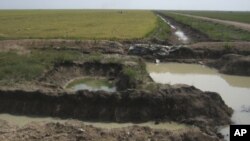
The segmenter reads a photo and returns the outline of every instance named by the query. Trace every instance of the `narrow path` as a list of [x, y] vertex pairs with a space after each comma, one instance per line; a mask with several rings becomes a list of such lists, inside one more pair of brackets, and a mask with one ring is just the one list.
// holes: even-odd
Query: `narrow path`
[[250, 24], [238, 22], [225, 20], [215, 19], [206, 17], [198, 16], [187, 14], [178, 13], [174, 12], [171, 12], [171, 13], [184, 16], [190, 17], [203, 20], [209, 21], [222, 24], [227, 25], [231, 25], [244, 30], [249, 31], [250, 31]]

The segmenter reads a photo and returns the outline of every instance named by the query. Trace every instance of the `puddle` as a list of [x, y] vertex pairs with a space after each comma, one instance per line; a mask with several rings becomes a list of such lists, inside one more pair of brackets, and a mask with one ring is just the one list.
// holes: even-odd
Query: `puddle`
[[[232, 121], [236, 124], [250, 124], [250, 112], [247, 111], [250, 109], [250, 77], [238, 76], [220, 74], [217, 70], [209, 68], [205, 66], [193, 64], [168, 63], [157, 64], [147, 63], [147, 69], [154, 81], [159, 83], [168, 84], [185, 84], [192, 85], [204, 91], [211, 91], [218, 92], [221, 96], [227, 105], [234, 109], [234, 113], [232, 117]], [[229, 134], [229, 129], [229, 127], [222, 128], [222, 134]]]
[[116, 91], [116, 87], [114, 86], [114, 82], [109, 80], [105, 78], [95, 77], [84, 77], [86, 78], [81, 78], [75, 79], [67, 84], [65, 88], [71, 90], [76, 91], [81, 90], [98, 91], [114, 92]]
[[168, 21], [161, 16], [159, 15], [157, 15], [157, 16], [170, 26], [172, 30], [173, 30], [175, 35], [177, 36], [178, 40], [182, 42], [183, 43], [188, 43], [188, 38], [183, 31], [177, 28]]
[[[135, 125], [140, 126], [146, 126], [155, 129], [162, 129], [173, 130], [171, 131], [177, 130], [191, 128], [193, 128], [189, 126], [184, 124], [180, 124], [175, 122], [169, 122], [157, 124], [154, 124], [154, 122], [149, 122], [137, 124], [131, 123], [123, 123], [105, 122], [82, 122], [87, 125], [91, 125], [95, 127], [108, 129], [121, 128]], [[58, 119], [60, 118], [42, 117], [32, 117], [6, 114], [0, 114], [0, 119], [3, 120], [4, 120], [10, 123], [18, 126], [21, 127], [32, 122], [36, 122], [51, 123], [51, 122], [55, 123], [59, 122], [60, 123], [64, 123], [70, 120]]]
[[178, 38], [180, 40], [186, 42], [188, 41], [188, 37], [184, 34], [185, 33], [179, 30], [178, 29], [175, 33], [175, 34]]
[[22, 116], [16, 115], [4, 114], [0, 114], [0, 119], [3, 120], [4, 120], [10, 123], [11, 124], [17, 125], [17, 126], [21, 127], [31, 122], [42, 122], [46, 123], [51, 122], [55, 123], [60, 122], [58, 123], [63, 123], [67, 120], [58, 119], [60, 118], [43, 117], [34, 117]]

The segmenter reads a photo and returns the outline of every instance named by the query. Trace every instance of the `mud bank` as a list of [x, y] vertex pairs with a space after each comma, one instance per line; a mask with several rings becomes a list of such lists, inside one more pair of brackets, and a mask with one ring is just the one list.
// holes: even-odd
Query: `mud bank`
[[[201, 43], [185, 46], [162, 46], [142, 44], [132, 45], [129, 49], [128, 54], [131, 55], [141, 56], [143, 58], [151, 62], [157, 59], [163, 62], [169, 62], [192, 63], [198, 63], [213, 67], [217, 69], [222, 73], [237, 75], [243, 75], [250, 76], [249, 70], [249, 66], [250, 60], [249, 61], [250, 49], [250, 42], [242, 42], [238, 43], [236, 42], [234, 43]], [[234, 54], [236, 55], [229, 55]]]
[[[119, 59], [117, 58], [102, 58], [102, 60], [83, 61], [73, 62], [66, 62], [55, 64], [52, 69], [47, 71], [38, 79], [38, 83], [46, 85], [59, 90], [63, 91], [64, 86], [71, 80], [77, 78], [86, 76], [87, 77], [104, 77], [110, 80], [114, 81], [116, 87], [118, 91], [121, 91], [129, 89], [135, 89], [145, 83], [153, 81], [148, 74], [145, 69], [145, 64], [141, 58], [135, 58], [131, 60], [127, 60], [124, 55], [122, 61], [115, 60], [119, 62], [111, 62], [115, 59]], [[132, 73], [133, 75], [129, 74]]]
[[[74, 61], [66, 60], [68, 61], [57, 62], [49, 68], [38, 78], [34, 80], [28, 80], [21, 84], [16, 84], [0, 87], [0, 113], [6, 113], [24, 115], [58, 117], [67, 119], [70, 118], [88, 121], [139, 122], [155, 121], [157, 123], [168, 121], [175, 121], [179, 123], [184, 123], [200, 127], [202, 132], [197, 132], [197, 136], [204, 136], [203, 132], [218, 141], [216, 126], [221, 125], [226, 125], [231, 123], [230, 118], [232, 114], [232, 109], [228, 107], [217, 93], [209, 92], [204, 92], [191, 86], [181, 85], [167, 85], [157, 84], [153, 82], [146, 70], [146, 66], [144, 60], [139, 57], [133, 57], [128, 55], [140, 56], [148, 60], [161, 56], [163, 60], [176, 59], [175, 55], [180, 57], [183, 50], [193, 50], [185, 47], [169, 47], [160, 45], [145, 47], [136, 46], [131, 48], [124, 44], [122, 51], [125, 55], [106, 55], [101, 54], [93, 55], [90, 53], [95, 51], [96, 47], [90, 48], [90, 52], [84, 52], [84, 48], [78, 47], [75, 48], [83, 53], [83, 58]], [[84, 90], [76, 91], [69, 91], [63, 88], [66, 84], [73, 79], [86, 76], [105, 77], [106, 79], [114, 81], [117, 88], [117, 92], [93, 91]], [[97, 50], [103, 53], [107, 53], [106, 48], [111, 49], [111, 52], [116, 52], [117, 47], [112, 51], [113, 48], [103, 46], [101, 50]], [[47, 48], [23, 47], [31, 52], [34, 49], [49, 49]], [[60, 48], [57, 50], [71, 50], [73, 47]], [[51, 127], [40, 126], [38, 130], [41, 128], [49, 128]], [[23, 133], [19, 129], [16, 134]], [[68, 130], [68, 126], [63, 127], [63, 129]], [[183, 140], [188, 139], [183, 135]], [[183, 54], [188, 55], [185, 51]], [[54, 45], [53, 49], [57, 49]]]
[[250, 76], [250, 56], [244, 56], [236, 54], [228, 54], [223, 56], [217, 61], [211, 61], [207, 63], [207, 65], [218, 69], [219, 71], [219, 72], [227, 74], [240, 75]]
[[[29, 89], [28, 85], [25, 90], [12, 87], [0, 89], [0, 113], [6, 113], [26, 115], [47, 116], [67, 118], [74, 118], [82, 120], [115, 121], [118, 122], [135, 122], [158, 121], [175, 121], [195, 124], [196, 121], [200, 123], [204, 121], [204, 125], [222, 125], [230, 123], [230, 117], [232, 113], [232, 109], [226, 106], [224, 102], [218, 94], [210, 92], [203, 92], [191, 86], [182, 86], [160, 85], [153, 82], [146, 70], [144, 62], [139, 58], [130, 59], [130, 61], [123, 58], [123, 61], [119, 63], [106, 62], [108, 58], [102, 60], [98, 62], [67, 62], [56, 64], [52, 69], [47, 71], [38, 80], [37, 85], [37, 89]], [[80, 76], [101, 76], [116, 81], [117, 92], [93, 91], [84, 90], [76, 91], [68, 91], [62, 87], [71, 79]], [[39, 83], [42, 87], [39, 88]]]
[[182, 130], [172, 131], [156, 129], [152, 129], [148, 127], [130, 126], [132, 127], [119, 128], [108, 130], [87, 125], [82, 124], [84, 123], [74, 121], [63, 123], [46, 123], [48, 124], [40, 123], [32, 123], [27, 125], [23, 127], [17, 127], [8, 123], [4, 121], [0, 120], [0, 140], [4, 140], [8, 141], [15, 140], [23, 140], [27, 141], [32, 140], [37, 140], [60, 141], [85, 140], [99, 140], [108, 141], [112, 140], [131, 141], [138, 140], [142, 141], [149, 140], [162, 140], [177, 141], [175, 140], [182, 141], [201, 141], [199, 140], [206, 141], [219, 141], [220, 139], [215, 136], [211, 136], [200, 131], [199, 129], [195, 128], [188, 130]]
[[0, 48], [1, 48], [0, 52], [6, 51], [10, 51], [27, 52], [32, 49], [39, 49], [43, 50], [47, 49], [64, 50], [74, 50], [79, 51], [83, 53], [93, 53], [97, 52], [109, 54], [121, 54], [125, 53], [123, 51], [122, 44], [118, 42], [114, 41], [109, 41], [105, 40], [101, 41], [87, 40], [75, 40], [55, 39], [47, 39], [49, 40], [43, 39], [25, 39], [23, 40], [6, 40], [0, 41]]
[[0, 113], [6, 113], [26, 115], [47, 116], [67, 118], [74, 118], [84, 120], [112, 121], [121, 122], [135, 122], [158, 121], [170, 120], [194, 124], [196, 122], [205, 122], [204, 125], [222, 125], [230, 123], [230, 117], [232, 113], [232, 109], [227, 107], [219, 95], [211, 92], [203, 92], [193, 87], [187, 86], [183, 86], [181, 87], [160, 89], [154, 92], [139, 90], [129, 90], [121, 92], [109, 93], [101, 91], [97, 92], [81, 91], [69, 93], [65, 92], [61, 93], [51, 93], [39, 91], [29, 92], [21, 90], [1, 90], [0, 93], [1, 98], [0, 107]]

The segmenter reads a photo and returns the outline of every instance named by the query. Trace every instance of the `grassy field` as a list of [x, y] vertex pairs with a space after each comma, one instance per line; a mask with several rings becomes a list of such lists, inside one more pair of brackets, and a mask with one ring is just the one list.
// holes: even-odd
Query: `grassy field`
[[250, 32], [245, 31], [240, 29], [235, 28], [231, 26], [221, 25], [223, 24], [218, 24], [202, 20], [188, 17], [167, 12], [164, 12], [164, 14], [173, 18], [177, 21], [184, 24], [188, 25], [197, 30], [207, 35], [208, 35], [209, 38], [218, 41], [250, 41]]
[[157, 18], [157, 25], [154, 30], [150, 33], [149, 32], [149, 36], [147, 37], [154, 38], [164, 41], [169, 39], [171, 35], [171, 30], [169, 26], [169, 25], [166, 24], [163, 20], [158, 17]]
[[[99, 53], [85, 54], [83, 55], [80, 51], [64, 50], [57, 50], [49, 49], [43, 50], [31, 49], [29, 54], [20, 54], [15, 51], [4, 52], [0, 52], [0, 85], [7, 85], [18, 84], [24, 82], [36, 80], [40, 76], [47, 70], [51, 69], [55, 64], [65, 62], [79, 61], [94, 62], [115, 63], [122, 64], [127, 61], [131, 62], [139, 62], [141, 59], [130, 57], [124, 57], [113, 55], [104, 55]], [[136, 80], [145, 80], [146, 68], [144, 63], [139, 64], [141, 65], [123, 67], [124, 74]]]
[[246, 23], [250, 23], [250, 12], [230, 12], [214, 11], [175, 11], [181, 13], [194, 15], [207, 17], [212, 18], [225, 20], [241, 22]]
[[37, 10], [2, 10], [0, 13], [0, 39], [20, 39], [39, 38], [52, 39], [50, 38], [75, 39], [130, 39], [143, 38], [149, 35], [156, 28], [158, 23], [157, 18], [152, 12], [148, 11], [121, 11], [123, 12], [112, 10], [108, 11], [100, 10]]
[[21, 81], [24, 80], [31, 80], [36, 78], [40, 75], [41, 75], [43, 71], [47, 68], [51, 67], [54, 63], [59, 62], [66, 61], [70, 61], [79, 59], [81, 55], [79, 52], [71, 51], [60, 51], [48, 50], [46, 51], [34, 51], [33, 50], [31, 54], [24, 55], [20, 55], [15, 52], [0, 52], [0, 83], [4, 83], [4, 82], [8, 83]]

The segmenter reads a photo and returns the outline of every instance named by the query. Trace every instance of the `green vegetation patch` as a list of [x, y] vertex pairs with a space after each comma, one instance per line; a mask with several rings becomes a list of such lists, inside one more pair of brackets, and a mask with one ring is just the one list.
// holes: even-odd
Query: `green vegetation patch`
[[14, 52], [0, 52], [0, 82], [18, 82], [24, 80], [31, 80], [36, 78], [44, 72], [48, 68], [53, 66], [56, 62], [70, 61], [74, 60], [79, 59], [81, 54], [77, 52], [73, 51], [63, 51], [47, 50], [45, 51], [33, 51], [29, 54], [24, 55], [20, 55]]
[[246, 23], [250, 23], [250, 12], [238, 12], [224, 11], [226, 12], [218, 11], [176, 11], [180, 13], [181, 13], [194, 15], [206, 17], [218, 19], [225, 20], [241, 22]]
[[188, 25], [197, 30], [209, 36], [209, 38], [218, 41], [250, 41], [250, 32], [245, 31], [234, 27], [220, 24], [213, 23], [211, 22], [193, 18], [185, 16], [175, 14], [166, 12], [164, 14], [173, 18], [177, 21], [184, 24]]
[[[29, 51], [31, 52], [27, 54], [19, 54], [13, 51], [7, 52], [0, 52], [0, 85], [11, 85], [16, 83], [20, 83], [28, 81], [31, 82], [35, 80], [48, 70], [52, 69], [55, 64], [59, 64], [65, 62], [74, 62], [72, 61], [89, 62], [112, 63], [122, 64], [122, 73], [128, 77], [131, 81], [141, 83], [148, 79], [145, 64], [141, 58], [135, 57], [116, 55], [106, 55], [98, 53], [92, 54], [83, 54], [77, 51], [65, 50], [55, 50], [51, 49], [41, 50], [34, 49]], [[107, 83], [101, 80], [97, 83], [86, 79], [84, 80], [80, 80], [70, 85], [74, 85], [76, 83], [89, 81], [93, 84], [97, 85]]]
[[164, 41], [169, 39], [171, 35], [171, 30], [170, 26], [161, 19], [158, 17], [157, 20], [157, 25], [154, 30], [150, 33], [149, 32], [149, 37], [152, 38], [159, 39]]
[[34, 38], [51, 39], [51, 38], [55, 39], [59, 38], [64, 39], [136, 39], [145, 37], [155, 29], [157, 21], [157, 17], [150, 11], [127, 11], [105, 10], [2, 10], [0, 13], [0, 39], [25, 39]]

